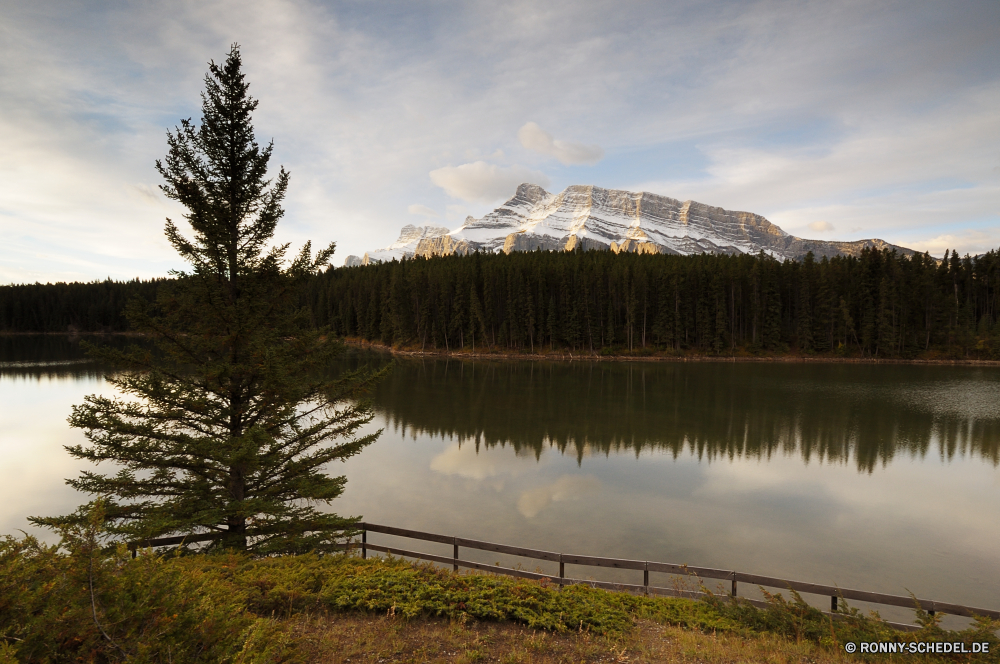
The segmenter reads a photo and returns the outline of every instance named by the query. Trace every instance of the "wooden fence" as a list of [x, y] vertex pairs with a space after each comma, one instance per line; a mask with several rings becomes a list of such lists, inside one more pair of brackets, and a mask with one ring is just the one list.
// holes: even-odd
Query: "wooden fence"
[[[650, 585], [649, 572], [678, 575], [701, 583], [705, 578], [730, 582], [730, 593], [716, 596], [726, 602], [738, 596], [739, 584], [744, 584], [830, 597], [830, 614], [835, 615], [839, 599], [860, 601], [875, 604], [915, 609], [915, 603], [930, 614], [941, 613], [970, 617], [983, 616], [1000, 619], [1000, 611], [972, 607], [939, 601], [865, 591], [726, 570], [669, 563], [566, 554], [417, 531], [363, 522], [355, 525], [361, 532], [361, 542], [348, 544], [345, 549], [360, 549], [362, 558], [366, 558], [369, 551], [451, 565], [453, 570], [464, 568], [534, 580], [546, 580], [559, 585], [585, 584], [596, 588], [652, 595], [705, 599], [709, 593], [698, 590]], [[460, 559], [460, 548], [479, 550], [556, 563], [560, 568], [557, 576]], [[567, 577], [566, 565], [599, 567], [643, 572], [643, 584], [614, 583]], [[452, 545], [452, 557], [441, 556], [368, 542], [368, 533], [379, 533], [403, 538]], [[221, 538], [223, 533], [162, 538], [129, 543], [134, 558], [138, 546], [156, 547], [210, 541]], [[902, 630], [916, 630], [918, 626], [889, 622], [892, 626]], [[767, 602], [744, 597], [740, 600], [765, 608]]]

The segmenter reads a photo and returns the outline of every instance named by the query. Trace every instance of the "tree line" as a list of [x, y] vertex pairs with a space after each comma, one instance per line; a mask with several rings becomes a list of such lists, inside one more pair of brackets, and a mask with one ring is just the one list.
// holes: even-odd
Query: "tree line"
[[111, 332], [125, 332], [130, 328], [124, 312], [126, 303], [135, 298], [155, 301], [158, 288], [166, 279], [119, 281], [107, 280], [87, 283], [71, 283], [8, 285], [0, 286], [0, 332], [28, 332], [45, 333], [74, 331], [88, 333]]
[[305, 298], [318, 326], [328, 326], [337, 334], [387, 344], [449, 350], [462, 349], [519, 351], [564, 350], [591, 353], [674, 351], [725, 354], [742, 351], [860, 354], [867, 357], [911, 357], [931, 350], [961, 357], [993, 357], [1000, 349], [1000, 328], [997, 324], [1000, 287], [1000, 255], [995, 251], [973, 258], [948, 251], [940, 262], [925, 254], [906, 257], [887, 250], [866, 250], [859, 256], [781, 262], [765, 255], [645, 255], [604, 252], [541, 252], [441, 257], [328, 270], [309, 283]]
[[[332, 268], [306, 281], [299, 296], [316, 327], [328, 327], [336, 334], [389, 345], [404, 345], [424, 349], [535, 352], [549, 350], [594, 353], [694, 352], [725, 355], [735, 352], [797, 352], [907, 358], [930, 352], [950, 357], [992, 358], [1000, 356], [1000, 255], [996, 250], [973, 258], [946, 251], [943, 261], [922, 253], [907, 257], [885, 250], [866, 250], [859, 256], [781, 262], [765, 255], [644, 255], [603, 252], [527, 252], [422, 258], [350, 268]], [[123, 303], [134, 296], [153, 301], [163, 280], [0, 286], [0, 331], [34, 332], [79, 331], [124, 331]]]

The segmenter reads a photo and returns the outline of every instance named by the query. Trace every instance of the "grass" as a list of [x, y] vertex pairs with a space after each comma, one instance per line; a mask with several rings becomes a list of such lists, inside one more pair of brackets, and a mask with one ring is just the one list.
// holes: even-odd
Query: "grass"
[[[853, 640], [989, 641], [992, 656], [952, 658], [957, 661], [996, 661], [1000, 623], [984, 620], [964, 632], [944, 632], [933, 616], [918, 612], [923, 629], [913, 635], [895, 632], [878, 618], [847, 610], [836, 622], [794, 596], [773, 596], [766, 610], [746, 604], [635, 596], [578, 586], [560, 589], [552, 584], [477, 573], [458, 573], [396, 559], [362, 559], [352, 556], [297, 555], [257, 559], [235, 554], [158, 556], [146, 552], [133, 561], [124, 547], [101, 548], [93, 530], [65, 533], [61, 548], [44, 546], [31, 538], [0, 540], [0, 664], [19, 662], [378, 662], [831, 662], [864, 660], [861, 655], [846, 656], [841, 645]], [[906, 661], [936, 661], [907, 655]]]

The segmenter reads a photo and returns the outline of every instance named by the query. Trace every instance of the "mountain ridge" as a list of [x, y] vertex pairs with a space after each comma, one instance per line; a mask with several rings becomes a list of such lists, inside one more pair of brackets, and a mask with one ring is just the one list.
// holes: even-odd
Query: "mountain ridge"
[[635, 253], [659, 253], [685, 255], [705, 253], [742, 254], [763, 252], [780, 260], [799, 260], [811, 251], [816, 258], [860, 254], [864, 248], [891, 249], [905, 255], [915, 254], [913, 250], [876, 239], [833, 241], [805, 239], [790, 235], [764, 217], [750, 212], [728, 210], [689, 200], [683, 201], [652, 193], [607, 189], [591, 185], [571, 185], [558, 194], [551, 194], [538, 185], [526, 183], [519, 185], [513, 197], [480, 219], [469, 217], [453, 232], [438, 226], [404, 226], [399, 239], [384, 249], [367, 252], [363, 258], [349, 256], [344, 265], [357, 265], [418, 256], [463, 255], [477, 251], [509, 253], [513, 251], [591, 249]]

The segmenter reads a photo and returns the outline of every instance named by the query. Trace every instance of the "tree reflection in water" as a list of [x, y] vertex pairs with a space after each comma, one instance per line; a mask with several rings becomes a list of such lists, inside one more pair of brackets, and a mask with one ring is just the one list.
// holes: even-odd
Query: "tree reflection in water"
[[[376, 404], [393, 426], [419, 434], [454, 437], [462, 444], [481, 446], [511, 446], [520, 454], [539, 454], [548, 445], [580, 459], [589, 454], [658, 451], [678, 456], [689, 454], [704, 460], [800, 455], [804, 462], [856, 464], [858, 470], [869, 473], [901, 456], [922, 458], [932, 453], [946, 460], [959, 456], [977, 456], [997, 466], [1000, 458], [1000, 369], [989, 367], [831, 364], [672, 362], [661, 363], [468, 361], [449, 359], [400, 359], [391, 377], [378, 389]], [[372, 361], [372, 355], [354, 354], [351, 364]]]

